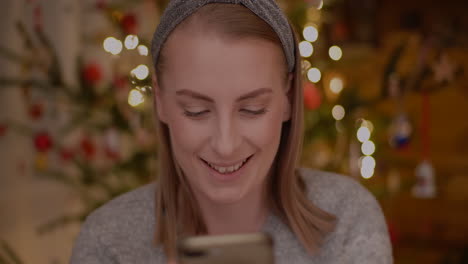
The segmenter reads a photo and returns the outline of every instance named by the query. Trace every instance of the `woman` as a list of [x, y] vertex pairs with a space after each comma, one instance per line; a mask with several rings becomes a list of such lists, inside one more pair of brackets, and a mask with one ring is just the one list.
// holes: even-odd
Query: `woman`
[[73, 252], [71, 263], [163, 263], [176, 258], [175, 246], [178, 238], [189, 235], [243, 233], [263, 231], [271, 234], [275, 243], [275, 263], [392, 263], [391, 248], [383, 215], [375, 199], [356, 182], [349, 178], [329, 173], [297, 168], [302, 140], [303, 104], [300, 65], [296, 39], [286, 18], [273, 0], [172, 0], [168, 6], [154, 35], [152, 48], [155, 70], [155, 103], [160, 149], [160, 169], [157, 182], [117, 198], [92, 213], [84, 223]]

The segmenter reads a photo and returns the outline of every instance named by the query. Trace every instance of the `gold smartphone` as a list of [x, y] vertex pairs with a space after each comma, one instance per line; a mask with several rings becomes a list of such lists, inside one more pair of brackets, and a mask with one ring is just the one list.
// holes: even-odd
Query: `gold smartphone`
[[241, 234], [210, 236], [200, 236], [188, 237], [178, 242], [178, 263], [185, 264], [255, 264], [274, 264], [273, 247], [273, 241], [269, 235], [262, 233], [254, 233], [250, 234]]

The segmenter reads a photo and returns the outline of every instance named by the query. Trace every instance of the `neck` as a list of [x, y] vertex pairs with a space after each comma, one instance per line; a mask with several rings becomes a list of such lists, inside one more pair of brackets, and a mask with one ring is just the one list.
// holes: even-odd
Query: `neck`
[[230, 203], [217, 203], [209, 200], [204, 197], [198, 197], [199, 204], [207, 230], [209, 235], [214, 235], [257, 232], [260, 231], [266, 219], [268, 212], [268, 204], [266, 198], [265, 192], [262, 188], [262, 191], [254, 192], [238, 201]]

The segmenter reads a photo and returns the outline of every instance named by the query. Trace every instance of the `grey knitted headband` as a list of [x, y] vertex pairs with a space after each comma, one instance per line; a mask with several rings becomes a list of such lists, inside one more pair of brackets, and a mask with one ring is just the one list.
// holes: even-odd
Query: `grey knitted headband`
[[161, 20], [154, 34], [151, 48], [154, 65], [157, 62], [161, 48], [171, 31], [182, 21], [203, 6], [212, 3], [222, 3], [241, 4], [246, 7], [270, 25], [274, 29], [282, 43], [284, 52], [287, 59], [289, 73], [293, 71], [295, 63], [294, 40], [293, 33], [286, 17], [276, 3], [275, 0], [171, 0], [168, 5], [161, 18]]

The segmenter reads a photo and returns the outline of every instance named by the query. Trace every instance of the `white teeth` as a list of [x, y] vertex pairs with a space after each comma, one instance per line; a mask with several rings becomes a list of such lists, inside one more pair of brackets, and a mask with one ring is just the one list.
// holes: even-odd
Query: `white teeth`
[[224, 174], [227, 173], [231, 173], [236, 171], [240, 169], [244, 164], [247, 160], [248, 159], [244, 159], [243, 161], [235, 165], [228, 167], [222, 167], [214, 165], [210, 163], [208, 163], [209, 166], [214, 169], [220, 173]]

